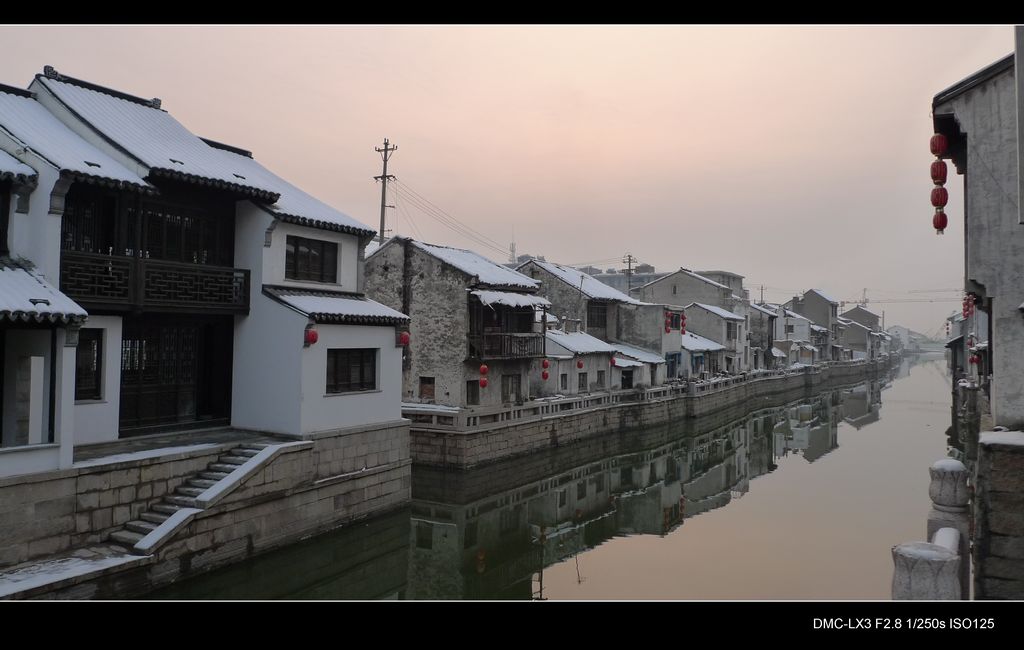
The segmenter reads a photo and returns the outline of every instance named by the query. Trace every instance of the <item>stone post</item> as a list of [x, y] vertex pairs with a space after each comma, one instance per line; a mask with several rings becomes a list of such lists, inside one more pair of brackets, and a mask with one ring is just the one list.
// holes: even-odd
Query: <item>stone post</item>
[[959, 544], [956, 550], [962, 559], [960, 566], [960, 591], [962, 599], [969, 599], [970, 593], [969, 584], [970, 528], [968, 472], [964, 464], [955, 459], [945, 458], [934, 463], [929, 470], [931, 481], [929, 488], [929, 495], [933, 504], [928, 516], [926, 540], [935, 541], [935, 535], [940, 529], [948, 527], [959, 531]]
[[960, 573], [961, 557], [943, 546], [927, 542], [911, 542], [893, 546], [892, 551], [894, 570], [892, 588], [892, 599], [897, 600], [956, 600], [961, 598], [960, 581]]

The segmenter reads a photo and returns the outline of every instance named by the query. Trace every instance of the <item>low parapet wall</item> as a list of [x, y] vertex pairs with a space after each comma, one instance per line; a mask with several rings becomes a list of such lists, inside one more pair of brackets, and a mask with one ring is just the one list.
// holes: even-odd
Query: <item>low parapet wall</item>
[[658, 425], [690, 418], [712, 417], [719, 413], [734, 417], [750, 411], [788, 402], [824, 389], [875, 377], [890, 366], [889, 360], [870, 362], [835, 363], [820, 367], [809, 367], [799, 373], [738, 378], [716, 385], [687, 384], [685, 389], [662, 387], [636, 392], [633, 400], [614, 393], [579, 396], [564, 401], [571, 409], [561, 410], [560, 401], [547, 400], [507, 408], [508, 417], [498, 417], [495, 424], [468, 426], [473, 420], [472, 415], [449, 413], [451, 425], [440, 425], [434, 417], [432, 423], [414, 422], [411, 428], [411, 455], [414, 463], [433, 466], [467, 468], [563, 445], [608, 433]]

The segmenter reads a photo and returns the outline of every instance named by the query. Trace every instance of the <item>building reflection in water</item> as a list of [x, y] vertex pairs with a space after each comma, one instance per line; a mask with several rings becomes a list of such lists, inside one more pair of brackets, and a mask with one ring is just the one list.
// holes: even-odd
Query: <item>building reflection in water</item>
[[777, 470], [780, 459], [793, 454], [813, 463], [838, 447], [838, 425], [841, 420], [859, 429], [878, 420], [882, 390], [889, 380], [877, 380], [733, 419], [726, 414], [640, 431], [623, 432], [468, 471], [415, 467], [410, 509], [340, 530], [159, 591], [153, 598], [510, 599], [543, 598], [543, 568], [565, 561], [614, 537], [637, 535], [668, 535], [697, 515], [729, 504], [749, 491], [751, 480]]
[[751, 480], [777, 469], [779, 459], [795, 453], [812, 463], [838, 447], [838, 425], [841, 420], [860, 428], [878, 419], [883, 379], [776, 408], [767, 408], [703, 432], [700, 421], [646, 432], [630, 432], [604, 440], [580, 443], [570, 448], [457, 473], [431, 468], [417, 468], [414, 474], [407, 597], [419, 599], [466, 598], [543, 598], [543, 568], [568, 559], [619, 535], [667, 535], [683, 525], [687, 519], [728, 504], [748, 492]]

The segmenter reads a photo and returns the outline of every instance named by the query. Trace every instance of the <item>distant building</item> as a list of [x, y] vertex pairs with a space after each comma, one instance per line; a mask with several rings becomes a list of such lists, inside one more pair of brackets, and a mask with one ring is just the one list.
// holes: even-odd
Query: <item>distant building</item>
[[819, 289], [810, 289], [801, 296], [795, 297], [783, 306], [807, 318], [817, 325], [825, 329], [824, 335], [820, 340], [822, 348], [820, 352], [822, 360], [837, 360], [841, 358], [841, 346], [837, 343], [839, 332], [835, 326], [837, 322], [839, 302]]

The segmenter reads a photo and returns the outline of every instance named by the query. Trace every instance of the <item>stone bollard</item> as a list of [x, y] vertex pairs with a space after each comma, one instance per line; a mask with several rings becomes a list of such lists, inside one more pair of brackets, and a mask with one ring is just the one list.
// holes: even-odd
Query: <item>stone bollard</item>
[[929, 495], [933, 504], [928, 516], [926, 535], [925, 539], [935, 541], [935, 536], [941, 528], [953, 528], [959, 532], [958, 554], [962, 559], [960, 567], [960, 591], [962, 599], [969, 599], [970, 591], [969, 587], [970, 527], [970, 516], [968, 507], [970, 494], [967, 482], [968, 472], [964, 464], [955, 459], [945, 458], [934, 463], [929, 470], [931, 481], [929, 488]]
[[940, 545], [927, 542], [911, 542], [893, 546], [892, 551], [894, 570], [892, 588], [892, 599], [897, 600], [957, 600], [961, 598], [960, 575], [961, 558], [954, 552]]

